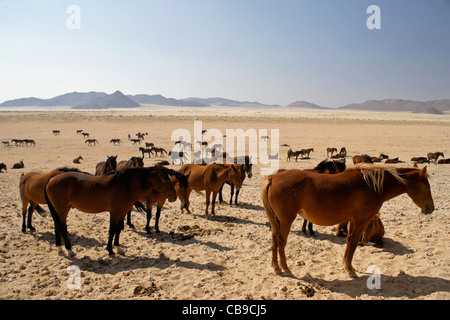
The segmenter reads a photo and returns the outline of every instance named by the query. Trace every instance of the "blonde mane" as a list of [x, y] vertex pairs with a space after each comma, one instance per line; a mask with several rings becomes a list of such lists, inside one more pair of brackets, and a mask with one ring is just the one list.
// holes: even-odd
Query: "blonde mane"
[[377, 165], [361, 163], [362, 164], [356, 164], [353, 168], [349, 168], [350, 170], [354, 169], [355, 170], [359, 170], [363, 175], [363, 177], [369, 187], [370, 188], [377, 193], [382, 194], [383, 192], [383, 184], [386, 171], [393, 176], [397, 180], [402, 184], [406, 184], [406, 179], [402, 178], [396, 168], [384, 165]]

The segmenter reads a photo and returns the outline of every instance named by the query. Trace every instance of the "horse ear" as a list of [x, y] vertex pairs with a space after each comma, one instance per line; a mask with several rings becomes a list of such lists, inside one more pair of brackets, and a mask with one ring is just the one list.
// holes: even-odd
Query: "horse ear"
[[426, 166], [422, 168], [421, 172], [421, 176], [427, 176], [427, 166]]
[[414, 163], [413, 167], [415, 168], [419, 168], [418, 167], [417, 163]]

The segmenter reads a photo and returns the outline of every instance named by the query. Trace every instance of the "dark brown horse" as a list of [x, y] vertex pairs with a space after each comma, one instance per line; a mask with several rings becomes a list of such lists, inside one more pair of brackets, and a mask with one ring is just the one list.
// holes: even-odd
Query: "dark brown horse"
[[[35, 231], [35, 229], [32, 225], [32, 215], [35, 209], [41, 216], [45, 211], [38, 204], [46, 204], [44, 193], [44, 189], [46, 181], [59, 174], [66, 172], [82, 172], [77, 169], [63, 167], [53, 170], [47, 173], [37, 172], [29, 172], [23, 175], [22, 176], [19, 183], [19, 191], [22, 202], [22, 215], [23, 219], [22, 228], [22, 232], [25, 232], [27, 227], [31, 231]], [[27, 206], [28, 208], [28, 217], [26, 220], [27, 214]]]
[[[379, 248], [383, 247], [383, 237], [385, 233], [384, 226], [378, 214], [372, 218], [363, 233], [360, 244], [364, 244], [370, 242], [374, 243], [374, 246]], [[336, 233], [336, 236], [341, 237], [348, 237], [348, 222], [343, 222], [338, 225]]]
[[302, 153], [301, 151], [295, 151], [295, 152], [291, 149], [290, 148], [287, 152], [287, 161], [290, 161], [291, 157], [293, 158], [294, 156], [296, 159], [297, 162], [299, 156], [303, 154]]
[[149, 158], [152, 157], [149, 155], [153, 154], [152, 149], [147, 148], [139, 147], [139, 150], [142, 154], [142, 158], [144, 158], [145, 153], [147, 153]]
[[438, 162], [438, 164], [450, 164], [450, 158], [446, 158], [448, 159], [440, 159]]
[[62, 173], [48, 180], [45, 189], [45, 197], [54, 221], [56, 245], [61, 252], [61, 234], [70, 257], [74, 255], [67, 231], [67, 216], [71, 208], [75, 208], [83, 212], [90, 213], [110, 212], [110, 225], [107, 249], [110, 255], [114, 255], [113, 248], [113, 240], [119, 254], [123, 254], [123, 250], [119, 246], [119, 239], [126, 215], [137, 201], [145, 201], [149, 204], [158, 203], [167, 199], [171, 202], [176, 201], [177, 197], [168, 169], [161, 167], [153, 167], [149, 168], [132, 168], [99, 176], [93, 176], [75, 172]]
[[78, 158], [73, 159], [73, 163], [78, 164], [80, 164], [80, 160], [84, 160], [83, 159], [81, 155], [77, 157]]
[[89, 144], [88, 145], [88, 146], [98, 144], [99, 142], [95, 139], [88, 139], [84, 142]]
[[437, 162], [439, 157], [442, 156], [442, 158], [444, 158], [444, 154], [441, 152], [436, 152], [434, 153], [428, 153], [427, 156], [429, 161], [433, 160], [436, 165]]
[[24, 163], [22, 159], [20, 162], [13, 164], [12, 169], [19, 169], [24, 168]]
[[107, 156], [107, 160], [99, 163], [96, 165], [95, 174], [96, 176], [105, 174], [116, 170], [117, 164], [117, 155], [115, 156]]
[[139, 168], [140, 168], [144, 167], [143, 156], [142, 158], [133, 156], [128, 160], [123, 160], [118, 163], [116, 167], [116, 171], [120, 171], [125, 169], [134, 167]]
[[165, 149], [163, 148], [152, 147], [150, 150], [153, 152], [155, 152], [155, 156], [157, 156], [159, 151], [160, 154], [160, 156], [161, 158], [164, 154], [164, 152], [167, 156], [167, 153]]
[[4, 170], [7, 171], [7, 167], [5, 163], [0, 163], [0, 171], [1, 173], [3, 169]]
[[[215, 216], [215, 204], [217, 195], [224, 181], [230, 181], [235, 185], [237, 189], [240, 189], [242, 184], [241, 179], [242, 168], [241, 165], [233, 164], [217, 164], [213, 163], [208, 165], [184, 164], [178, 171], [186, 175], [189, 174], [189, 196], [192, 190], [199, 192], [204, 190], [206, 193], [206, 204], [205, 215], [209, 214], [208, 210], [211, 199], [211, 192], [212, 194], [212, 201], [211, 214]], [[182, 210], [186, 209], [189, 213], [189, 203]]]
[[[224, 163], [231, 163], [242, 164], [241, 181], [242, 186], [244, 181], [247, 174], [248, 179], [252, 177], [252, 169], [253, 165], [251, 159], [251, 157], [247, 156], [242, 156], [244, 157], [223, 158]], [[230, 185], [230, 200], [229, 202], [231, 206], [234, 194], [235, 194], [234, 189], [234, 184], [229, 181], [225, 181], [222, 185], [219, 191], [219, 203], [223, 202], [222, 192], [224, 184]], [[239, 204], [238, 203], [238, 197], [241, 190], [237, 188], [235, 198], [235, 205]]]
[[[270, 222], [272, 231], [272, 265], [276, 273], [290, 272], [286, 263], [285, 248], [292, 223], [298, 213], [309, 221], [319, 225], [329, 226], [349, 221], [349, 232], [344, 257], [344, 267], [350, 277], [357, 277], [351, 263], [354, 252], [363, 233], [372, 218], [377, 215], [383, 203], [405, 192], [422, 210], [422, 214], [430, 214], [435, 210], [425, 166], [422, 170], [415, 168], [398, 168], [370, 165], [360, 165], [338, 174], [327, 175], [299, 170], [287, 170], [267, 177], [261, 188], [261, 195], [265, 210]], [[281, 261], [281, 270], [278, 264], [278, 253]]]

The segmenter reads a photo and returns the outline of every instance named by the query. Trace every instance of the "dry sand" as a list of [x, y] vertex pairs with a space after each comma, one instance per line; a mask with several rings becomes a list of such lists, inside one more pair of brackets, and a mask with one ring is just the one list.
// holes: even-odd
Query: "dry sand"
[[[374, 155], [385, 153], [405, 161], [404, 165], [411, 166], [411, 156], [426, 156], [427, 152], [442, 151], [448, 157], [450, 116], [373, 113], [253, 109], [249, 110], [210, 108], [182, 109], [162, 107], [151, 109], [92, 111], [0, 111], [0, 140], [5, 141], [15, 138], [35, 139], [36, 147], [1, 146], [0, 161], [8, 165], [8, 171], [0, 173], [0, 299], [239, 299], [272, 300], [325, 299], [450, 299], [449, 244], [450, 165], [427, 165], [436, 211], [425, 217], [405, 194], [386, 203], [381, 210], [381, 218], [386, 228], [385, 245], [382, 249], [371, 246], [359, 247], [353, 260], [359, 279], [349, 279], [341, 264], [346, 239], [336, 237], [332, 227], [315, 226], [316, 237], [305, 236], [301, 231], [301, 216], [294, 222], [287, 246], [288, 263], [293, 273], [292, 278], [275, 275], [270, 265], [271, 238], [267, 219], [259, 196], [261, 163], [254, 166], [254, 177], [245, 180], [238, 206], [225, 204], [217, 205], [215, 218], [207, 219], [204, 213], [205, 198], [192, 192], [191, 199], [192, 215], [179, 213], [179, 201], [165, 204], [160, 223], [161, 234], [145, 235], [145, 218], [133, 211], [134, 231], [126, 226], [121, 235], [121, 243], [127, 254], [110, 258], [105, 249], [109, 224], [109, 213], [92, 215], [72, 210], [68, 218], [68, 228], [76, 256], [71, 258], [58, 254], [54, 244], [54, 231], [52, 218], [34, 215], [35, 232], [21, 233], [21, 205], [18, 187], [20, 176], [29, 171], [48, 171], [64, 165], [93, 173], [96, 163], [105, 160], [107, 155], [118, 155], [118, 161], [140, 155], [137, 146], [128, 141], [127, 135], [139, 132], [149, 132], [144, 139], [168, 150], [172, 149], [171, 132], [179, 127], [193, 131], [193, 120], [203, 120], [203, 129], [217, 128], [223, 132], [227, 129], [279, 129], [280, 145], [286, 143], [296, 149], [314, 147], [310, 160], [286, 162], [286, 147], [280, 147], [280, 168], [312, 168], [326, 157], [326, 147], [346, 147], [350, 156], [363, 153]], [[366, 285], [371, 274], [366, 271], [373, 265], [378, 266], [381, 276], [380, 289], [371, 289]], [[81, 272], [80, 289], [73, 289], [67, 281], [73, 276], [72, 266], [77, 266]], [[95, 148], [86, 144], [76, 129], [83, 129], [100, 142]], [[25, 169], [13, 170], [12, 164], [24, 160]], [[108, 142], [113, 138], [120, 138], [124, 144], [115, 147]], [[150, 166], [161, 158], [145, 158], [145, 165]], [[84, 158], [78, 166], [71, 162], [79, 154]], [[229, 186], [223, 188], [225, 200], [229, 200]], [[52, 129], [62, 130], [59, 136], [52, 135]]]

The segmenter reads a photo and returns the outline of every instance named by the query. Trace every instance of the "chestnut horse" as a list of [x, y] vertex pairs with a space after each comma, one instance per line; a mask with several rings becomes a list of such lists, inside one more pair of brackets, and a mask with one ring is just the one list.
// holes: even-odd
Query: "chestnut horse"
[[[211, 214], [215, 216], [215, 204], [217, 195], [221, 187], [225, 181], [229, 181], [235, 185], [237, 190], [241, 189], [242, 183], [241, 177], [242, 173], [242, 165], [234, 164], [217, 164], [213, 163], [208, 165], [186, 164], [182, 165], [178, 171], [186, 175], [189, 174], [189, 188], [188, 197], [192, 190], [199, 192], [205, 190], [206, 192], [206, 205], [205, 214], [208, 215], [208, 211], [211, 195], [212, 192], [212, 199]], [[182, 207], [182, 212], [185, 208], [189, 214], [190, 213], [189, 206], [189, 202], [187, 202], [186, 206]]]
[[[290, 272], [286, 263], [285, 248], [292, 223], [298, 214], [317, 225], [329, 226], [349, 221], [349, 232], [344, 257], [344, 267], [350, 277], [357, 277], [351, 263], [355, 250], [363, 232], [372, 218], [377, 215], [383, 203], [403, 193], [407, 193], [414, 203], [421, 208], [423, 214], [430, 214], [435, 210], [425, 166], [422, 170], [415, 168], [397, 168], [362, 164], [338, 174], [326, 175], [294, 169], [283, 171], [267, 177], [261, 188], [261, 198], [272, 228], [272, 265], [276, 273]], [[281, 270], [278, 262], [278, 253], [281, 261]]]
[[[45, 211], [38, 204], [46, 204], [44, 193], [45, 184], [47, 180], [61, 173], [68, 172], [82, 172], [77, 169], [63, 167], [56, 169], [47, 173], [35, 172], [29, 172], [23, 175], [22, 176], [19, 183], [19, 191], [22, 202], [22, 213], [23, 219], [22, 228], [22, 232], [25, 232], [27, 227], [31, 231], [37, 230], [32, 225], [32, 215], [35, 209], [41, 216]], [[28, 219], [27, 216], [27, 206], [28, 208]], [[89, 175], [89, 173], [84, 173]]]
[[106, 248], [110, 255], [114, 255], [113, 248], [113, 241], [118, 253], [123, 255], [124, 251], [119, 247], [119, 237], [122, 229], [125, 216], [137, 201], [145, 201], [149, 204], [158, 203], [167, 199], [171, 202], [176, 201], [177, 197], [172, 181], [169, 175], [170, 171], [163, 167], [152, 167], [148, 168], [132, 168], [99, 176], [93, 176], [75, 172], [62, 173], [48, 180], [44, 189], [45, 198], [54, 221], [56, 246], [61, 253], [61, 234], [70, 257], [74, 255], [67, 231], [67, 216], [71, 208], [75, 208], [83, 212], [90, 213], [110, 212], [110, 225], [108, 243]]
[[[364, 243], [373, 242], [375, 247], [379, 247], [379, 248], [383, 247], [383, 237], [385, 233], [384, 226], [378, 214], [372, 218], [369, 223], [366, 229], [364, 230], [361, 243], [364, 244]], [[336, 236], [341, 237], [348, 237], [348, 222], [343, 222], [337, 227]]]

